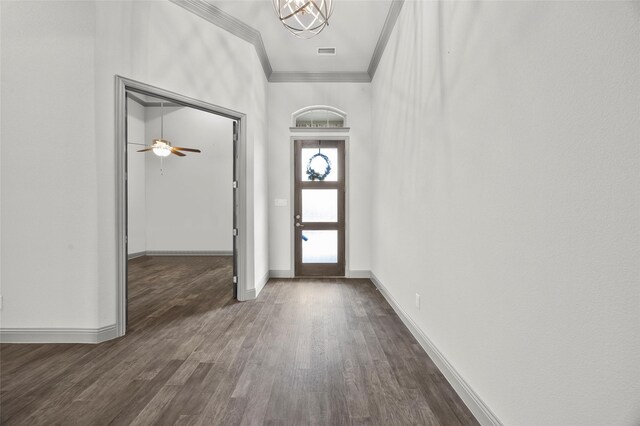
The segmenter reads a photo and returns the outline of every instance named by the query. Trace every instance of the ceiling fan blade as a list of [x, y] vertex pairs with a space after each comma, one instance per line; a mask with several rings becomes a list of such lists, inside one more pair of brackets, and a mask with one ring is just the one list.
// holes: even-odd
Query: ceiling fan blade
[[153, 149], [153, 147], [147, 147], [147, 148], [136, 151], [138, 152], [142, 152], [149, 151]]
[[171, 148], [171, 153], [175, 155], [183, 157], [186, 156], [186, 155], [180, 152], [175, 150], [175, 148]]
[[198, 153], [201, 153], [201, 150], [197, 149], [190, 148], [178, 147], [173, 147], [173, 149], [183, 151]]

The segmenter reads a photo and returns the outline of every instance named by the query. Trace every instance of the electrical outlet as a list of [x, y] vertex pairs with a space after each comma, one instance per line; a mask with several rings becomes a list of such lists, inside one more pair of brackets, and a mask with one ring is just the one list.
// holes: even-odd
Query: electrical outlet
[[418, 310], [420, 309], [420, 296], [417, 292], [415, 295], [415, 305]]

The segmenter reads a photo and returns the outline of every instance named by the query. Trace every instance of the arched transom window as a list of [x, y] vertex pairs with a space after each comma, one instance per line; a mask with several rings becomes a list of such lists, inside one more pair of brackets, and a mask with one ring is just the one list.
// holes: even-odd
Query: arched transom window
[[333, 107], [321, 105], [316, 105], [303, 108], [297, 111], [292, 114], [292, 128], [306, 128], [341, 129], [347, 127], [347, 116], [345, 112]]

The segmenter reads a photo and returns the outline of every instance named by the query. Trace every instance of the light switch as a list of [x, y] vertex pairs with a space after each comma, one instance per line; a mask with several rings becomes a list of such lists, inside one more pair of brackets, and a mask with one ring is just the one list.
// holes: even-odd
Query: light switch
[[275, 199], [275, 206], [278, 207], [286, 207], [288, 204], [288, 200], [286, 199]]

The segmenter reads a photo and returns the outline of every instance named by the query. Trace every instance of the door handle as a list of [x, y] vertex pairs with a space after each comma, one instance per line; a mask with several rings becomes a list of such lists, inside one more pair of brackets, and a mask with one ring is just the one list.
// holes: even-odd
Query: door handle
[[299, 223], [296, 223], [295, 226], [298, 227], [303, 227], [305, 226]]

